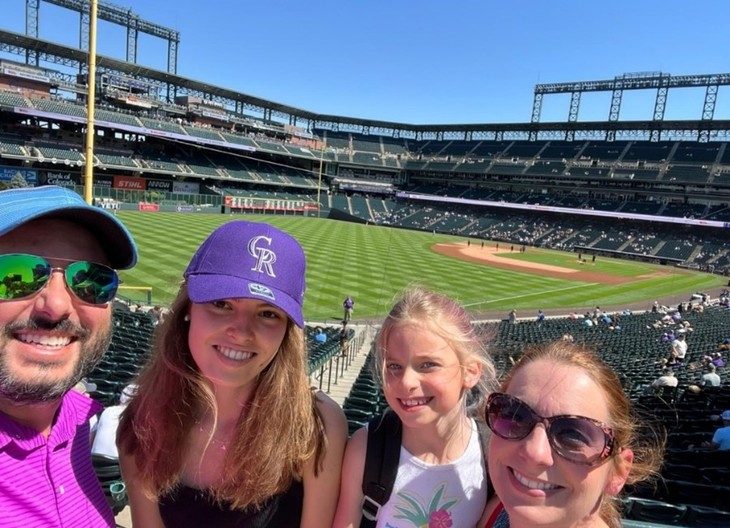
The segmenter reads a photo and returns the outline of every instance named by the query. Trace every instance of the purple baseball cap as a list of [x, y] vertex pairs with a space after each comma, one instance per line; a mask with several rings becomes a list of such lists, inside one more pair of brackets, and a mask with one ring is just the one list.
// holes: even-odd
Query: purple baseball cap
[[306, 264], [304, 252], [297, 240], [290, 235], [268, 224], [242, 221], [228, 222], [213, 231], [197, 250], [184, 273], [190, 298], [194, 303], [203, 303], [221, 299], [236, 298], [260, 299], [281, 309], [300, 327], [304, 326], [302, 307], [305, 289], [305, 278]]

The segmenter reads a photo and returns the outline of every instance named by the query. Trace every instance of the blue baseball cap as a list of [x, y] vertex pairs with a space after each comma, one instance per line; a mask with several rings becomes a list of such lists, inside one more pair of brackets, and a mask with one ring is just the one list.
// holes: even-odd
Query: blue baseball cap
[[239, 298], [260, 299], [282, 310], [300, 327], [304, 326], [302, 307], [306, 287], [305, 282], [306, 263], [304, 251], [298, 241], [290, 235], [268, 224], [243, 221], [233, 221], [220, 226], [206, 239], [195, 253], [184, 274], [187, 282], [189, 298], [196, 303], [204, 303], [222, 299]]
[[58, 186], [43, 186], [34, 188], [23, 188], [0, 191], [0, 236], [5, 234], [33, 220], [51, 218], [72, 221], [84, 227], [94, 234], [110, 259], [111, 266], [116, 269], [130, 269], [136, 264], [138, 257], [137, 247], [131, 234], [127, 229], [115, 216], [100, 208], [87, 204], [80, 195], [71, 190]]

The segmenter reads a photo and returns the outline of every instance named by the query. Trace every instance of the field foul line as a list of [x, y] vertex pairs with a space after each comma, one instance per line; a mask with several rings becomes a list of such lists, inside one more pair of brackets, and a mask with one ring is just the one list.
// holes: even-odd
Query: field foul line
[[469, 307], [476, 306], [498, 302], [518, 299], [526, 297], [531, 297], [537, 295], [549, 294], [554, 293], [567, 291], [580, 288], [584, 288], [587, 286], [596, 286], [600, 283], [586, 283], [580, 285], [552, 290], [548, 290], [539, 292], [535, 292], [528, 294], [508, 297], [496, 299], [492, 299], [475, 303], [463, 304], [464, 307]]

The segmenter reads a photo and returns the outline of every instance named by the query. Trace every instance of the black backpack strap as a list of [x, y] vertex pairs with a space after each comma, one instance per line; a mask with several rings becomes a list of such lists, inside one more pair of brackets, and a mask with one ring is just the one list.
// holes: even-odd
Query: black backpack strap
[[480, 445], [484, 462], [487, 485], [487, 502], [496, 494], [492, 485], [488, 470], [487, 461], [487, 454], [486, 450], [488, 438], [490, 432], [486, 423], [479, 419], [475, 419], [480, 440]]
[[398, 469], [400, 454], [402, 430], [402, 425], [396, 413], [387, 409], [382, 415], [371, 420], [368, 425], [368, 436], [366, 457], [362, 485], [363, 494], [362, 515], [360, 528], [375, 528], [381, 507], [388, 501], [392, 491]]

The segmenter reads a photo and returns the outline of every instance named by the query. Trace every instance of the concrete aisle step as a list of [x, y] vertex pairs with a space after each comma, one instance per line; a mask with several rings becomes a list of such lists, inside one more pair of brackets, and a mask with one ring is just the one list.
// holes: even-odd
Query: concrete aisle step
[[[349, 362], [345, 365], [340, 364], [336, 376], [333, 371], [331, 378], [329, 378], [329, 373], [325, 372], [322, 386], [322, 390], [342, 406], [354, 383], [365, 363], [370, 349], [373, 331], [370, 327], [363, 326], [358, 328], [358, 332], [363, 332], [363, 339], [361, 345]], [[314, 386], [319, 386], [319, 380], [312, 377], [312, 382]], [[330, 382], [328, 388], [328, 378]]]

